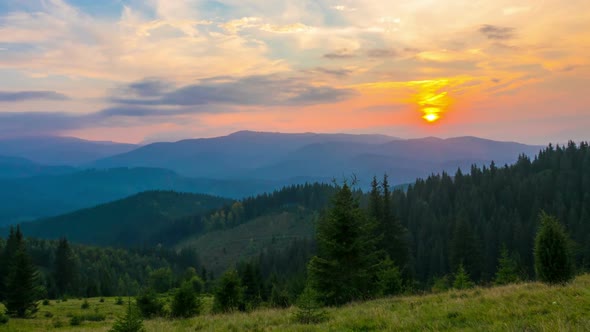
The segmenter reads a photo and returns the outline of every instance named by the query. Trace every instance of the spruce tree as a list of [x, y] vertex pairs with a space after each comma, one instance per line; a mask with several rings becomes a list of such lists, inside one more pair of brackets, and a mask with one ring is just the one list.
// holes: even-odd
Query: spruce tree
[[409, 266], [409, 245], [406, 239], [406, 230], [395, 216], [393, 213], [391, 198], [391, 194], [387, 174], [383, 176], [382, 187], [383, 196], [382, 203], [382, 218], [381, 225], [383, 237], [381, 246], [393, 261], [396, 266], [401, 269], [406, 277], [410, 276]]
[[463, 265], [464, 264], [459, 264], [455, 277], [453, 284], [453, 288], [461, 290], [464, 289], [472, 288], [474, 285], [469, 276]]
[[72, 251], [66, 238], [59, 239], [59, 242], [55, 254], [55, 262], [54, 275], [55, 285], [57, 289], [57, 296], [61, 297], [73, 291], [75, 286], [75, 281], [77, 274], [77, 265]]
[[38, 302], [41, 297], [41, 292], [39, 286], [39, 282], [38, 273], [33, 264], [23, 245], [21, 245], [15, 253], [9, 266], [9, 272], [6, 281], [6, 295], [5, 304], [7, 312], [10, 316], [22, 318], [34, 315], [38, 309]]
[[516, 262], [511, 256], [510, 258], [509, 252], [504, 245], [501, 250], [501, 255], [498, 262], [498, 270], [497, 270], [494, 282], [495, 285], [504, 285], [518, 282], [520, 279]]
[[223, 274], [220, 279], [214, 293], [214, 306], [213, 304], [214, 311], [221, 312], [231, 312], [243, 308], [243, 288], [238, 274], [236, 270], [230, 269]]
[[133, 307], [129, 299], [127, 311], [124, 316], [120, 316], [115, 322], [113, 326], [108, 332], [145, 332], [145, 330], [141, 316], [137, 308]]
[[6, 276], [4, 280], [4, 301], [7, 312], [10, 316], [21, 318], [31, 316], [37, 312], [37, 301], [41, 298], [41, 293], [38, 272], [34, 266], [30, 257], [27, 253], [22, 233], [18, 225], [15, 232], [11, 227], [10, 234], [4, 252], [3, 258], [6, 265]]
[[320, 300], [329, 305], [340, 305], [355, 300], [369, 298], [375, 295], [377, 290], [376, 275], [379, 265], [379, 258], [374, 237], [374, 223], [370, 221], [359, 207], [358, 201], [354, 196], [349, 186], [345, 183], [334, 196], [332, 206], [318, 224], [316, 234], [318, 245], [318, 255], [313, 257], [310, 261], [308, 267], [310, 285], [318, 292]]
[[173, 317], [188, 318], [199, 314], [201, 310], [202, 304], [201, 298], [195, 291], [193, 286], [191, 282], [186, 281], [182, 284], [180, 288], [176, 290], [171, 305], [171, 313]]
[[546, 214], [543, 211], [540, 216], [541, 225], [536, 237], [534, 251], [535, 269], [537, 276], [540, 281], [552, 284], [565, 283], [573, 279], [575, 275], [574, 271], [573, 258], [570, 241], [563, 227], [555, 217]]

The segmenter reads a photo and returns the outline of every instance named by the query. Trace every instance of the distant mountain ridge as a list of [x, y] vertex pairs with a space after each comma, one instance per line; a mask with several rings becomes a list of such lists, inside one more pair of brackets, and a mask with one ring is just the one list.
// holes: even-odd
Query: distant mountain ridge
[[226, 136], [204, 139], [186, 140], [170, 143], [153, 143], [128, 152], [96, 161], [92, 166], [100, 168], [121, 167], [155, 167], [172, 169], [182, 175], [192, 177], [212, 177], [220, 179], [257, 179], [283, 181], [287, 179], [311, 177], [324, 180], [354, 173], [363, 178], [388, 172], [393, 183], [404, 183], [428, 175], [433, 172], [455, 170], [459, 167], [469, 167], [473, 164], [489, 163], [493, 160], [498, 164], [513, 163], [521, 153], [534, 156], [542, 147], [510, 142], [501, 142], [473, 137], [461, 137], [445, 139], [431, 137], [407, 140], [381, 135], [313, 134], [289, 134], [243, 131]]
[[98, 159], [130, 151], [138, 147], [138, 145], [103, 141], [90, 141], [72, 137], [48, 136], [27, 136], [29, 137], [7, 138], [0, 138], [0, 155], [25, 158], [40, 164], [51, 165], [64, 165], [73, 166], [88, 163]]

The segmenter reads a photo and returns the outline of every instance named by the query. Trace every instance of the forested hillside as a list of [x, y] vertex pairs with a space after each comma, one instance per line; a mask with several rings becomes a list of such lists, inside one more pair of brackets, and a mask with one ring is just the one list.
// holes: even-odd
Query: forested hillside
[[396, 191], [393, 195], [393, 211], [407, 229], [415, 275], [418, 280], [426, 282], [434, 277], [452, 273], [461, 261], [475, 279], [490, 280], [496, 269], [501, 247], [505, 246], [518, 262], [527, 278], [533, 276], [533, 259], [532, 250], [535, 233], [539, 226], [539, 214], [543, 211], [556, 216], [565, 226], [575, 242], [576, 262], [580, 269], [590, 267], [590, 150], [587, 143], [570, 143], [566, 146], [550, 146], [542, 151], [532, 160], [523, 155], [513, 166], [499, 166], [494, 164], [481, 168], [474, 167], [467, 173], [459, 171], [453, 175], [444, 173], [419, 180], [408, 188], [407, 192]]
[[175, 219], [187, 216], [193, 216], [197, 218], [223, 206], [231, 204], [232, 200], [208, 195], [181, 193], [169, 191], [147, 191], [121, 200], [74, 212], [69, 214], [22, 224], [23, 231], [28, 236], [51, 239], [66, 237], [73, 242], [88, 244], [116, 246], [121, 247], [140, 247], [156, 245], [162, 231], [167, 229]]

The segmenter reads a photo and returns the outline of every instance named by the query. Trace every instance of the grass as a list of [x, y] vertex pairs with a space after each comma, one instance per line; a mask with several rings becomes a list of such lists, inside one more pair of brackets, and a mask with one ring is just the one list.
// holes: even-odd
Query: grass
[[[292, 319], [295, 309], [263, 309], [250, 313], [239, 313], [216, 315], [208, 313], [191, 319], [179, 320], [157, 319], [145, 321], [147, 331], [345, 331], [543, 331], [590, 331], [590, 275], [582, 275], [566, 286], [549, 286], [538, 283], [528, 283], [492, 288], [477, 288], [469, 290], [417, 296], [398, 297], [351, 304], [341, 308], [328, 308], [328, 320], [318, 325], [295, 324]], [[106, 298], [103, 304], [97, 299], [89, 299], [90, 309], [81, 310], [82, 300], [70, 300], [58, 303], [51, 301], [51, 306], [41, 306], [36, 319], [11, 319], [7, 326], [0, 326], [0, 331], [108, 331], [116, 316], [124, 311], [125, 306], [115, 305], [115, 298]], [[96, 311], [106, 315], [106, 320], [101, 322], [84, 321], [80, 326], [69, 326], [69, 316]], [[64, 327], [55, 328], [52, 323], [57, 320], [64, 322]], [[53, 318], [44, 317], [44, 312], [52, 312]], [[208, 298], [206, 307], [210, 307], [212, 301]]]

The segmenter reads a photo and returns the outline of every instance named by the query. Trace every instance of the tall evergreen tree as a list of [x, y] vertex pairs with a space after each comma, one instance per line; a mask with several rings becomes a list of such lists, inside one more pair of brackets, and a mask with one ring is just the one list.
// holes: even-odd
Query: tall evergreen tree
[[243, 289], [240, 278], [236, 270], [230, 269], [222, 275], [215, 290], [214, 297], [214, 310], [218, 312], [230, 312], [243, 308]]
[[535, 240], [534, 256], [535, 260], [535, 269], [539, 280], [548, 283], [554, 284], [567, 282], [574, 278], [575, 275], [570, 240], [562, 226], [556, 218], [543, 212], [540, 217], [541, 221], [541, 225]]
[[73, 292], [75, 287], [75, 283], [77, 276], [77, 264], [73, 253], [66, 238], [59, 239], [59, 242], [55, 254], [55, 261], [54, 276], [57, 293], [57, 296], [60, 297], [66, 294]]
[[480, 254], [480, 249], [477, 244], [474, 234], [469, 223], [464, 215], [460, 215], [455, 225], [451, 241], [450, 263], [452, 268], [457, 269], [461, 265], [470, 272], [470, 273], [477, 281], [480, 274], [481, 259]]
[[383, 178], [382, 185], [383, 199], [382, 197], [382, 216], [381, 225], [383, 237], [381, 246], [393, 261], [402, 271], [407, 278], [410, 274], [408, 263], [409, 263], [409, 245], [406, 239], [406, 230], [395, 216], [393, 213], [391, 198], [391, 194], [387, 174], [385, 174]]
[[321, 301], [328, 305], [340, 305], [355, 300], [373, 297], [377, 290], [376, 275], [379, 265], [379, 258], [374, 237], [374, 224], [359, 207], [358, 201], [354, 196], [349, 186], [345, 183], [335, 195], [332, 206], [324, 217], [320, 221], [317, 227], [318, 255], [312, 258], [308, 266], [310, 284], [318, 293]]
[[22, 318], [34, 315], [38, 309], [38, 302], [42, 296], [39, 284], [38, 273], [33, 264], [30, 257], [26, 251], [25, 247], [21, 244], [12, 258], [9, 268], [9, 272], [6, 281], [6, 285], [7, 289], [6, 294], [5, 304], [7, 312], [10, 316]]

